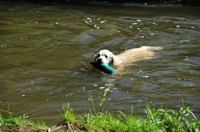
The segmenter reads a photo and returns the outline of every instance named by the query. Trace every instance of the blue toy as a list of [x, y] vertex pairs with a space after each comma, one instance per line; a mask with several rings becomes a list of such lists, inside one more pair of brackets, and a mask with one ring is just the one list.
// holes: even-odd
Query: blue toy
[[100, 62], [94, 61], [90, 63], [94, 66], [92, 67], [94, 67], [104, 72], [105, 73], [110, 75], [114, 73], [114, 69], [108, 65], [99, 63]]

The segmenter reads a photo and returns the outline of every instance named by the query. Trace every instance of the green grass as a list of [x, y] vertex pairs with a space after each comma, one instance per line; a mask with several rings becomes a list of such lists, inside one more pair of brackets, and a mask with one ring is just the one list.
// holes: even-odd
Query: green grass
[[111, 114], [106, 111], [104, 113], [103, 108], [103, 103], [105, 100], [106, 93], [110, 90], [109, 89], [105, 89], [102, 93], [98, 112], [94, 107], [94, 103], [91, 97], [90, 98], [92, 102], [93, 109], [93, 113], [92, 111], [90, 111], [85, 114], [81, 116], [75, 116], [73, 112], [73, 110], [68, 104], [64, 109], [64, 120], [65, 122], [69, 122], [75, 124], [81, 124], [81, 126], [84, 126], [88, 131], [111, 132], [115, 132], [113, 131], [120, 132], [157, 132], [199, 132], [200, 130], [200, 121], [196, 119], [195, 115], [192, 112], [188, 105], [184, 106], [177, 112], [176, 112], [172, 110], [165, 110], [161, 108], [157, 109], [150, 108], [150, 104], [146, 106], [146, 110], [147, 116], [142, 118], [133, 113], [135, 112], [134, 111], [132, 106], [131, 114], [127, 115], [120, 111], [114, 114]]
[[97, 112], [96, 110], [92, 112], [91, 111], [85, 114], [80, 116], [74, 115], [73, 110], [69, 105], [65, 105], [63, 115], [65, 123], [80, 124], [77, 126], [84, 126], [84, 128], [88, 131], [109, 132], [199, 132], [200, 130], [200, 121], [198, 121], [188, 106], [183, 107], [177, 112], [175, 112], [171, 110], [165, 110], [160, 108], [158, 109], [152, 109], [148, 104], [146, 107], [147, 114], [146, 118], [137, 116], [132, 113], [128, 115], [123, 113], [124, 112], [119, 111], [115, 114], [114, 115], [107, 112]]
[[[36, 131], [44, 130], [48, 128], [43, 121], [39, 121], [36, 123], [33, 122], [33, 121], [26, 119], [26, 115], [21, 116], [17, 116], [10, 112], [10, 108], [8, 103], [7, 105], [7, 110], [1, 109], [0, 110], [0, 128], [1, 128], [0, 130], [1, 132], [1, 129], [6, 128], [4, 129], [9, 128], [14, 128], [23, 126], [35, 128]], [[4, 108], [5, 107], [3, 103], [1, 102], [0, 101], [1, 107], [2, 108]], [[6, 113], [4, 114], [8, 116], [4, 116], [3, 117], [3, 113]]]
[[[148, 103], [145, 110], [146, 112], [146, 117], [137, 116], [137, 114], [135, 114], [133, 106], [132, 107], [130, 114], [126, 114], [121, 111], [117, 111], [116, 113], [112, 114], [104, 110], [103, 107], [107, 92], [109, 92], [109, 88], [102, 91], [101, 98], [99, 104], [99, 108], [97, 109], [94, 108], [95, 104], [91, 96], [90, 95], [90, 99], [92, 103], [93, 109], [87, 111], [81, 115], [75, 115], [73, 111], [69, 104], [64, 104], [62, 108], [63, 112], [61, 112], [62, 118], [63, 116], [63, 121], [60, 125], [66, 126], [68, 130], [80, 130], [92, 132], [94, 131], [101, 132], [200, 132], [200, 122], [195, 116], [191, 110], [188, 105], [183, 105], [180, 110], [176, 112], [172, 110], [168, 110], [160, 108], [156, 109], [152, 108]], [[15, 116], [10, 112], [9, 105], [6, 112], [8, 116], [4, 117], [0, 112], [0, 132], [2, 127], [7, 128], [21, 126], [30, 126], [36, 128], [37, 131], [41, 131], [48, 128], [44, 122], [35, 123], [26, 119], [25, 115], [21, 116]], [[5, 110], [1, 109], [0, 110], [5, 113]], [[52, 127], [52, 131], [54, 131]]]

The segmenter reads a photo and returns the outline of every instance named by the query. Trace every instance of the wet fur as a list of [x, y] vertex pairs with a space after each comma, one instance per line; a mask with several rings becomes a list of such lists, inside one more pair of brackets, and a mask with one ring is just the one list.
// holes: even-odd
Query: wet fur
[[99, 61], [99, 63], [103, 63], [113, 67], [114, 68], [119, 71], [118, 69], [123, 67], [127, 65], [133, 64], [137, 61], [147, 59], [153, 58], [155, 55], [155, 54], [154, 50], [160, 50], [163, 48], [159, 47], [153, 47], [147, 46], [143, 46], [139, 48], [130, 49], [123, 52], [119, 54], [115, 55], [111, 52], [110, 51], [105, 49], [98, 52], [95, 56], [95, 61]]

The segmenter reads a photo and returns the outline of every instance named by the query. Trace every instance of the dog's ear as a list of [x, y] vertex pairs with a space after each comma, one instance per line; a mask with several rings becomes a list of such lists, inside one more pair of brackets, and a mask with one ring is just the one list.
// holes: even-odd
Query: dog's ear
[[116, 56], [114, 55], [112, 56], [111, 65], [117, 66], [115, 65], [117, 65], [122, 61]]
[[99, 53], [98, 53], [94, 55], [94, 61], [99, 57]]

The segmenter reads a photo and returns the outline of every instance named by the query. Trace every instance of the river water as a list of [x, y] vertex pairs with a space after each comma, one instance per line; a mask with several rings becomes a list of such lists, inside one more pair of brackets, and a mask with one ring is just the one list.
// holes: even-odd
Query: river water
[[[73, 109], [75, 113], [80, 114], [91, 108], [90, 94], [95, 102], [97, 109], [103, 88], [111, 87], [108, 93], [107, 98], [103, 109], [113, 113], [120, 111], [126, 113], [130, 113], [132, 105], [138, 115], [145, 115], [145, 107], [149, 102], [153, 108], [163, 107], [177, 111], [182, 105], [182, 100], [184, 100], [184, 104], [189, 104], [197, 118], [200, 118], [200, 9], [195, 7], [167, 6], [151, 6], [103, 5], [75, 5], [71, 4], [61, 5], [17, 4], [11, 4], [0, 3], [0, 10], [0, 101], [5, 103], [8, 102], [12, 113], [19, 115], [26, 114], [29, 119], [41, 119], [50, 124], [58, 123], [61, 118], [60, 112], [63, 104], [68, 102]], [[127, 49], [140, 47], [141, 46], [161, 46], [164, 50], [156, 52], [156, 57], [149, 60], [140, 61], [126, 68], [127, 74], [110, 76], [102, 74], [92, 68], [90, 64], [95, 54], [102, 49], [108, 49], [114, 53], [117, 54]]]

